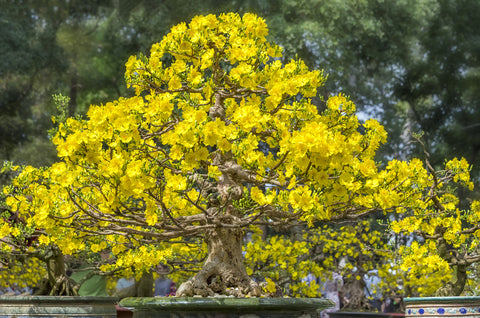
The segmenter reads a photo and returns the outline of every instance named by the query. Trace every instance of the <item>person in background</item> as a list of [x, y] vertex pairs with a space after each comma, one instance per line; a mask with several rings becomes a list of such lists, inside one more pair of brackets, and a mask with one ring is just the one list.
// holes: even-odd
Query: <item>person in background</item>
[[327, 299], [331, 300], [334, 304], [334, 307], [325, 310], [321, 312], [321, 318], [329, 318], [328, 312], [334, 312], [340, 310], [341, 306], [340, 293], [339, 294], [340, 289], [343, 284], [343, 277], [337, 273], [334, 272], [329, 280], [324, 283], [322, 291], [322, 296]]
[[116, 292], [120, 292], [119, 291], [129, 287], [135, 284], [134, 278], [132, 277], [128, 278], [121, 278], [117, 281], [116, 288]]
[[364, 291], [365, 295], [368, 299], [369, 304], [371, 309], [380, 312], [382, 311], [382, 295], [380, 287], [381, 280], [378, 274], [378, 270], [374, 269], [369, 271], [368, 273], [364, 275], [365, 289]]
[[159, 264], [157, 268], [157, 273], [161, 276], [155, 280], [154, 287], [154, 296], [157, 297], [171, 296], [175, 295], [176, 289], [175, 284], [171, 279], [166, 276], [169, 272], [169, 271], [168, 267], [162, 264]]

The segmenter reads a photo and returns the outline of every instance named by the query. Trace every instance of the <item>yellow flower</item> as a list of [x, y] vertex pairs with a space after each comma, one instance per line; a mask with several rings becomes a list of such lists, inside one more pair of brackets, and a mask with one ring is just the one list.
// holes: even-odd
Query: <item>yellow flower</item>
[[0, 238], [3, 238], [9, 235], [10, 235], [11, 228], [10, 227], [8, 224], [8, 223], [4, 222], [0, 228]]
[[168, 83], [168, 88], [171, 90], [177, 90], [181, 88], [182, 88], [182, 83], [179, 77], [177, 76], [173, 76]]
[[289, 202], [292, 206], [293, 209], [297, 210], [308, 211], [312, 209], [314, 204], [314, 201], [311, 196], [311, 191], [304, 187], [298, 187], [290, 192], [289, 197]]
[[222, 173], [217, 166], [210, 165], [209, 167], [208, 165], [208, 176], [215, 179], [216, 181], [222, 174]]
[[276, 291], [276, 286], [275, 282], [271, 279], [267, 277], [266, 279], [265, 277], [266, 283], [265, 290], [270, 293], [275, 293]]

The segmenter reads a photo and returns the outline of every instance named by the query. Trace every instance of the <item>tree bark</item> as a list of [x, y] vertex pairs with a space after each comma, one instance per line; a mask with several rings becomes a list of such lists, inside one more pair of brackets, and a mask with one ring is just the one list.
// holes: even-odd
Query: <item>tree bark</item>
[[66, 274], [66, 269], [64, 256], [60, 250], [56, 247], [52, 247], [48, 256], [46, 256], [45, 260], [47, 267], [47, 276], [40, 285], [39, 289], [35, 291], [36, 295], [65, 296], [78, 296], [79, 285]]
[[467, 279], [467, 267], [469, 266], [463, 265], [456, 265], [454, 269], [454, 276], [452, 279], [452, 285], [453, 295], [456, 296], [460, 296], [463, 291], [465, 287]]
[[[467, 279], [467, 272], [468, 264], [461, 264], [457, 258], [452, 255], [456, 254], [450, 250], [447, 244], [443, 238], [440, 238], [437, 244], [437, 251], [440, 257], [441, 257], [450, 263], [450, 265], [453, 269], [452, 278], [450, 282], [446, 283], [446, 285], [437, 290], [435, 294], [437, 296], [459, 296], [463, 291], [465, 287]], [[437, 228], [436, 233], [440, 233], [443, 235], [442, 229]]]
[[208, 256], [201, 270], [192, 278], [180, 286], [177, 292], [177, 296], [189, 296], [200, 295], [205, 297], [212, 296], [216, 294], [231, 295], [238, 297], [251, 296], [260, 296], [261, 292], [259, 285], [250, 278], [247, 274], [243, 259], [242, 248], [243, 232], [241, 229], [217, 228], [206, 233], [206, 240], [208, 248]]
[[[234, 228], [234, 219], [242, 218], [242, 212], [236, 210], [232, 204], [233, 200], [239, 200], [243, 195], [243, 185], [240, 177], [244, 172], [233, 157], [231, 152], [218, 152], [213, 162], [222, 173], [215, 186], [220, 199], [210, 203], [206, 210], [211, 211], [210, 215], [214, 216], [213, 224], [221, 218], [228, 216], [223, 222], [230, 223], [233, 227], [223, 227], [219, 226], [205, 233], [205, 239], [208, 249], [208, 255], [201, 270], [192, 278], [180, 286], [177, 290], [176, 295], [185, 297], [198, 295], [206, 297], [217, 294], [226, 295], [232, 295], [236, 297], [253, 296], [261, 296], [262, 287], [250, 278], [246, 271], [242, 252], [243, 232], [242, 228]], [[215, 101], [209, 111], [209, 115], [212, 120], [217, 118], [223, 121], [228, 125], [225, 115], [224, 97], [218, 91], [215, 95]], [[216, 73], [215, 77], [220, 75]]]

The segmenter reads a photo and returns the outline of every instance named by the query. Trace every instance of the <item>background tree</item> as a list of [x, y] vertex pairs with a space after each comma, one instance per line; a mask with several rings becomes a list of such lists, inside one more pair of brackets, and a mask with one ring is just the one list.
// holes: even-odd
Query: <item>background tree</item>
[[[0, 129], [0, 160], [15, 160], [23, 152], [19, 148], [23, 145], [29, 144], [34, 135], [39, 133], [45, 135], [43, 124], [43, 113], [36, 111], [35, 107], [31, 107], [40, 96], [32, 95], [31, 91], [36, 91], [39, 77], [47, 67], [52, 68], [50, 62], [58, 56], [58, 51], [46, 49], [48, 40], [52, 37], [49, 32], [37, 32], [35, 16], [30, 14], [30, 8], [23, 2], [17, 5], [7, 1], [2, 7], [0, 23], [1, 33], [1, 51], [3, 58], [0, 67], [0, 88], [1, 92], [0, 107], [0, 118], [1, 122]], [[44, 138], [30, 144], [41, 149], [52, 149]], [[43, 158], [39, 158], [40, 164], [50, 164], [52, 156], [45, 155]], [[22, 154], [28, 158], [28, 151]], [[61, 71], [54, 68], [53, 71]]]
[[[441, 166], [444, 158], [453, 154], [465, 157], [469, 162], [474, 163], [472, 173], [476, 181], [479, 171], [477, 166], [479, 146], [475, 136], [479, 128], [478, 100], [477, 96], [479, 81], [479, 57], [480, 43], [475, 28], [468, 21], [480, 17], [480, 4], [475, 1], [464, 1], [458, 2], [438, 1], [436, 5], [436, 14], [432, 16], [426, 28], [419, 34], [416, 46], [409, 50], [408, 63], [404, 63], [404, 70], [395, 87], [395, 95], [402, 103], [403, 110], [411, 131], [423, 131], [425, 146], [430, 155], [429, 160], [433, 166]], [[412, 143], [412, 153], [417, 155], [423, 153], [423, 147], [416, 143]]]

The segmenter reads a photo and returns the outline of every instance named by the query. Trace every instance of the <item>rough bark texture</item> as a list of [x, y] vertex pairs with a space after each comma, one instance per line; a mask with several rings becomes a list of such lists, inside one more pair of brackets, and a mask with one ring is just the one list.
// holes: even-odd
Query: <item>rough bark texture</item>
[[[459, 296], [463, 291], [465, 287], [467, 280], [467, 269], [470, 264], [468, 262], [457, 259], [457, 254], [455, 250], [450, 249], [444, 238], [439, 238], [437, 244], [437, 251], [440, 256], [447, 261], [453, 269], [452, 278], [450, 282], [446, 283], [446, 285], [437, 290], [435, 294], [437, 296]], [[445, 229], [438, 227], [435, 233], [443, 236]]]
[[[364, 291], [366, 285], [363, 280], [358, 280], [354, 277], [345, 280], [343, 285], [340, 290], [340, 298], [344, 295], [348, 295], [348, 302], [343, 304], [345, 309], [359, 310], [360, 309], [370, 309], [366, 300], [367, 296]], [[365, 273], [358, 274], [362, 276]]]
[[53, 248], [50, 255], [46, 258], [47, 270], [47, 278], [40, 285], [39, 289], [34, 293], [37, 295], [64, 296], [78, 296], [79, 285], [70, 278], [66, 273], [64, 256], [57, 248]]
[[453, 266], [453, 270], [452, 277], [451, 281], [447, 283], [442, 287], [436, 291], [435, 296], [443, 297], [448, 296], [460, 296], [463, 291], [465, 287], [467, 279], [467, 266], [463, 265], [457, 265]]
[[[232, 227], [219, 226], [205, 233], [205, 238], [208, 248], [208, 255], [203, 267], [195, 276], [180, 286], [176, 292], [176, 296], [212, 296], [216, 294], [231, 295], [238, 297], [251, 296], [260, 296], [262, 288], [247, 275], [242, 253], [243, 231], [240, 227], [235, 227], [235, 223], [242, 219], [244, 213], [234, 208], [233, 201], [238, 200], [243, 197], [243, 182], [245, 172], [235, 159], [230, 152], [216, 152], [214, 162], [222, 173], [217, 182], [213, 184], [218, 194], [218, 199], [211, 202], [207, 208], [210, 222], [214, 224], [219, 221], [224, 224], [230, 224]], [[209, 116], [213, 119], [218, 118], [228, 125], [228, 121], [225, 117], [224, 97], [218, 91], [215, 95], [215, 102], [209, 110]]]
[[136, 294], [137, 297], [153, 297], [154, 295], [153, 288], [154, 290], [154, 284], [153, 273], [151, 272], [147, 272], [149, 273], [144, 273], [141, 278], [137, 281], [135, 282]]
[[261, 292], [259, 285], [250, 278], [247, 274], [243, 260], [242, 251], [242, 231], [238, 229], [231, 229], [221, 228], [207, 232], [208, 256], [203, 267], [193, 278], [181, 285], [177, 291], [177, 296], [191, 296], [198, 295], [206, 297], [221, 294], [232, 295], [237, 297], [252, 296], [260, 296]]

